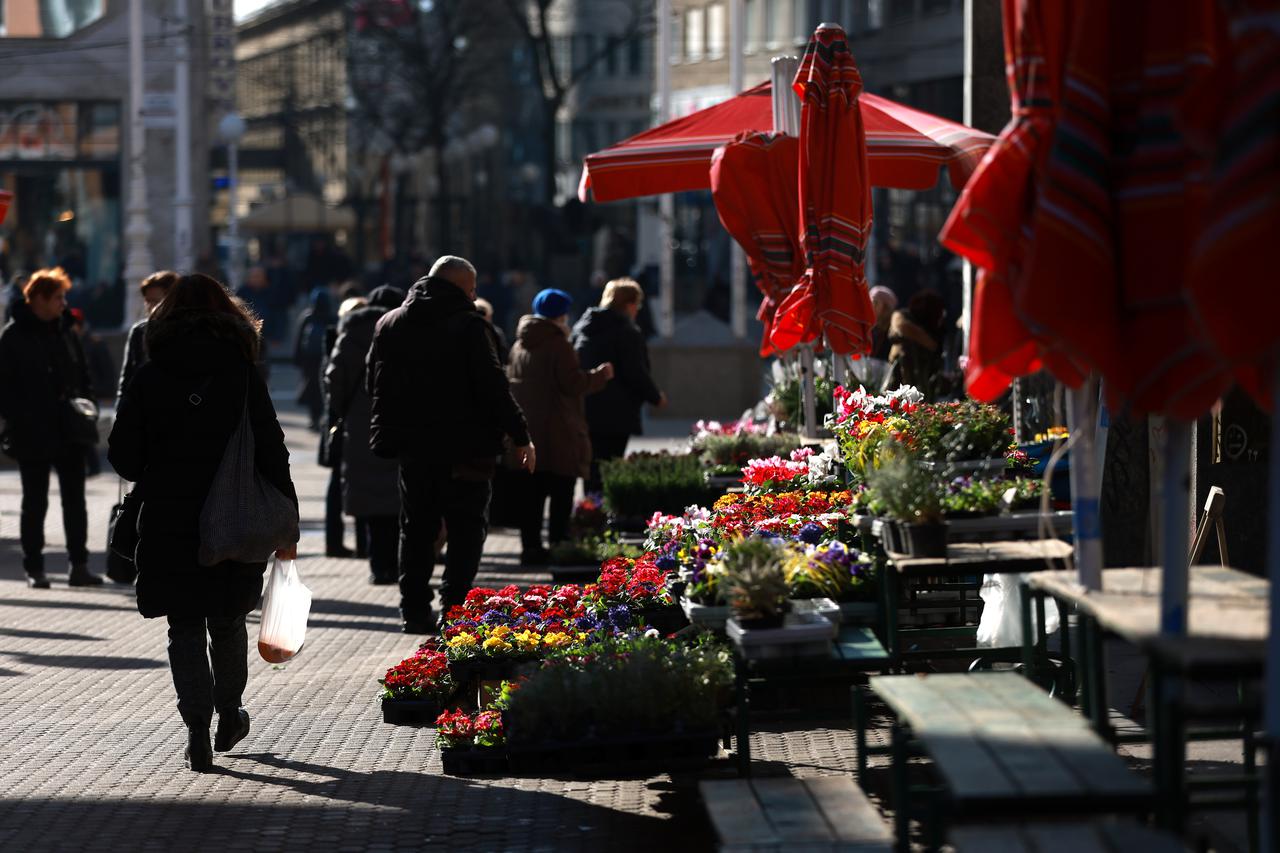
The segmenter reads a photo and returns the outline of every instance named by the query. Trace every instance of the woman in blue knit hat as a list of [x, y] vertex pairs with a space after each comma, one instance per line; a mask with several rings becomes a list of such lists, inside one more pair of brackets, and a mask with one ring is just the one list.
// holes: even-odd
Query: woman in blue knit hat
[[606, 362], [589, 371], [582, 370], [569, 339], [568, 313], [573, 301], [569, 294], [559, 289], [544, 289], [535, 296], [532, 305], [534, 313], [520, 318], [508, 368], [512, 393], [526, 415], [532, 440], [538, 451], [537, 471], [527, 476], [520, 514], [523, 565], [545, 565], [549, 555], [541, 536], [544, 507], [550, 497], [549, 539], [552, 545], [566, 539], [577, 477], [588, 475], [591, 456], [591, 447], [583, 404], [584, 397], [601, 389], [613, 375], [612, 364]]

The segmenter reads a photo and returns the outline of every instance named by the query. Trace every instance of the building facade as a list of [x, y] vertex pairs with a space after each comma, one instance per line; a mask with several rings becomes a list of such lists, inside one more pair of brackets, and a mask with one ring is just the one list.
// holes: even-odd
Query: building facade
[[[129, 84], [127, 0], [94, 0], [73, 4], [42, 0], [0, 0], [0, 165], [0, 187], [15, 194], [13, 204], [0, 228], [0, 271], [6, 276], [50, 265], [63, 265], [76, 282], [70, 298], [100, 328], [124, 323], [124, 237], [129, 199]], [[144, 52], [146, 209], [150, 225], [148, 246], [154, 268], [172, 267], [178, 254], [173, 210], [176, 193], [176, 98], [190, 104], [194, 255], [210, 250], [207, 214], [209, 187], [205, 141], [211, 131], [205, 107], [206, 20], [202, 4], [190, 2], [186, 23], [178, 20], [174, 0], [144, 0]], [[175, 93], [174, 49], [185, 38], [192, 58], [188, 91]]]

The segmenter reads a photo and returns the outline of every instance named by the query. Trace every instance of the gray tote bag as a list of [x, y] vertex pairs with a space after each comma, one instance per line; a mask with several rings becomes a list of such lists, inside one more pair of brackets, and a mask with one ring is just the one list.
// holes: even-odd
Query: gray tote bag
[[240, 419], [228, 442], [200, 515], [200, 544], [197, 561], [203, 566], [212, 566], [224, 561], [251, 563], [265, 563], [277, 549], [297, 543], [299, 536], [299, 515], [294, 502], [258, 473], [255, 458], [255, 442], [248, 406], [247, 385]]

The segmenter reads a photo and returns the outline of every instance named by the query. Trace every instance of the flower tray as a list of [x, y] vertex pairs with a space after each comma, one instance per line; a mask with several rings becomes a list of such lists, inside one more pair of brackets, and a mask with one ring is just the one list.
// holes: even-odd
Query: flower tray
[[841, 623], [841, 612], [839, 606], [829, 598], [813, 598], [809, 599], [790, 599], [790, 612], [798, 614], [807, 613], [813, 613], [823, 617], [836, 624]]
[[541, 775], [566, 771], [597, 778], [630, 778], [672, 770], [696, 769], [703, 766], [718, 753], [722, 732], [716, 727], [703, 731], [609, 737], [594, 737], [573, 741], [543, 741], [508, 747], [511, 772], [520, 775]]
[[432, 725], [441, 712], [442, 708], [441, 701], [434, 699], [395, 699], [383, 697], [381, 701], [383, 722], [388, 724], [414, 726]]
[[728, 605], [704, 605], [693, 602], [683, 596], [680, 600], [680, 605], [689, 623], [715, 631], [724, 632], [727, 621], [732, 614], [732, 608]]
[[593, 583], [600, 574], [600, 560], [589, 563], [567, 564], [560, 565], [555, 564], [549, 566], [548, 570], [554, 584], [573, 583]]
[[445, 774], [457, 776], [492, 775], [504, 775], [509, 772], [508, 751], [502, 747], [470, 747], [468, 748], [441, 748], [441, 757]]
[[726, 623], [726, 634], [746, 660], [810, 657], [828, 657], [832, 655], [832, 643], [838, 632], [838, 626], [828, 619], [815, 613], [790, 613], [781, 628], [759, 629], [743, 629], [734, 617]]
[[661, 635], [665, 636], [675, 632], [687, 626], [689, 622], [684, 612], [678, 604], [673, 604], [665, 606], [651, 606], [640, 609], [637, 614], [645, 624], [658, 630]]

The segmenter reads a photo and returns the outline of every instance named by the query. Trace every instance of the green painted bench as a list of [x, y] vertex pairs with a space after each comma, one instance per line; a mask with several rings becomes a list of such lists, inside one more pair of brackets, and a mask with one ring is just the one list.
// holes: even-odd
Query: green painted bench
[[720, 842], [720, 850], [738, 853], [761, 853], [765, 851], [846, 851], [850, 853], [888, 853], [892, 845], [892, 836], [880, 813], [850, 777], [826, 776], [806, 779], [778, 778], [747, 780], [704, 781], [698, 786]]
[[1133, 821], [1113, 821], [1042, 822], [1038, 823], [960, 827], [951, 832], [948, 840], [956, 853], [1081, 853], [1085, 851], [1105, 851], [1109, 853], [1185, 853], [1187, 848], [1172, 835], [1151, 829]]

